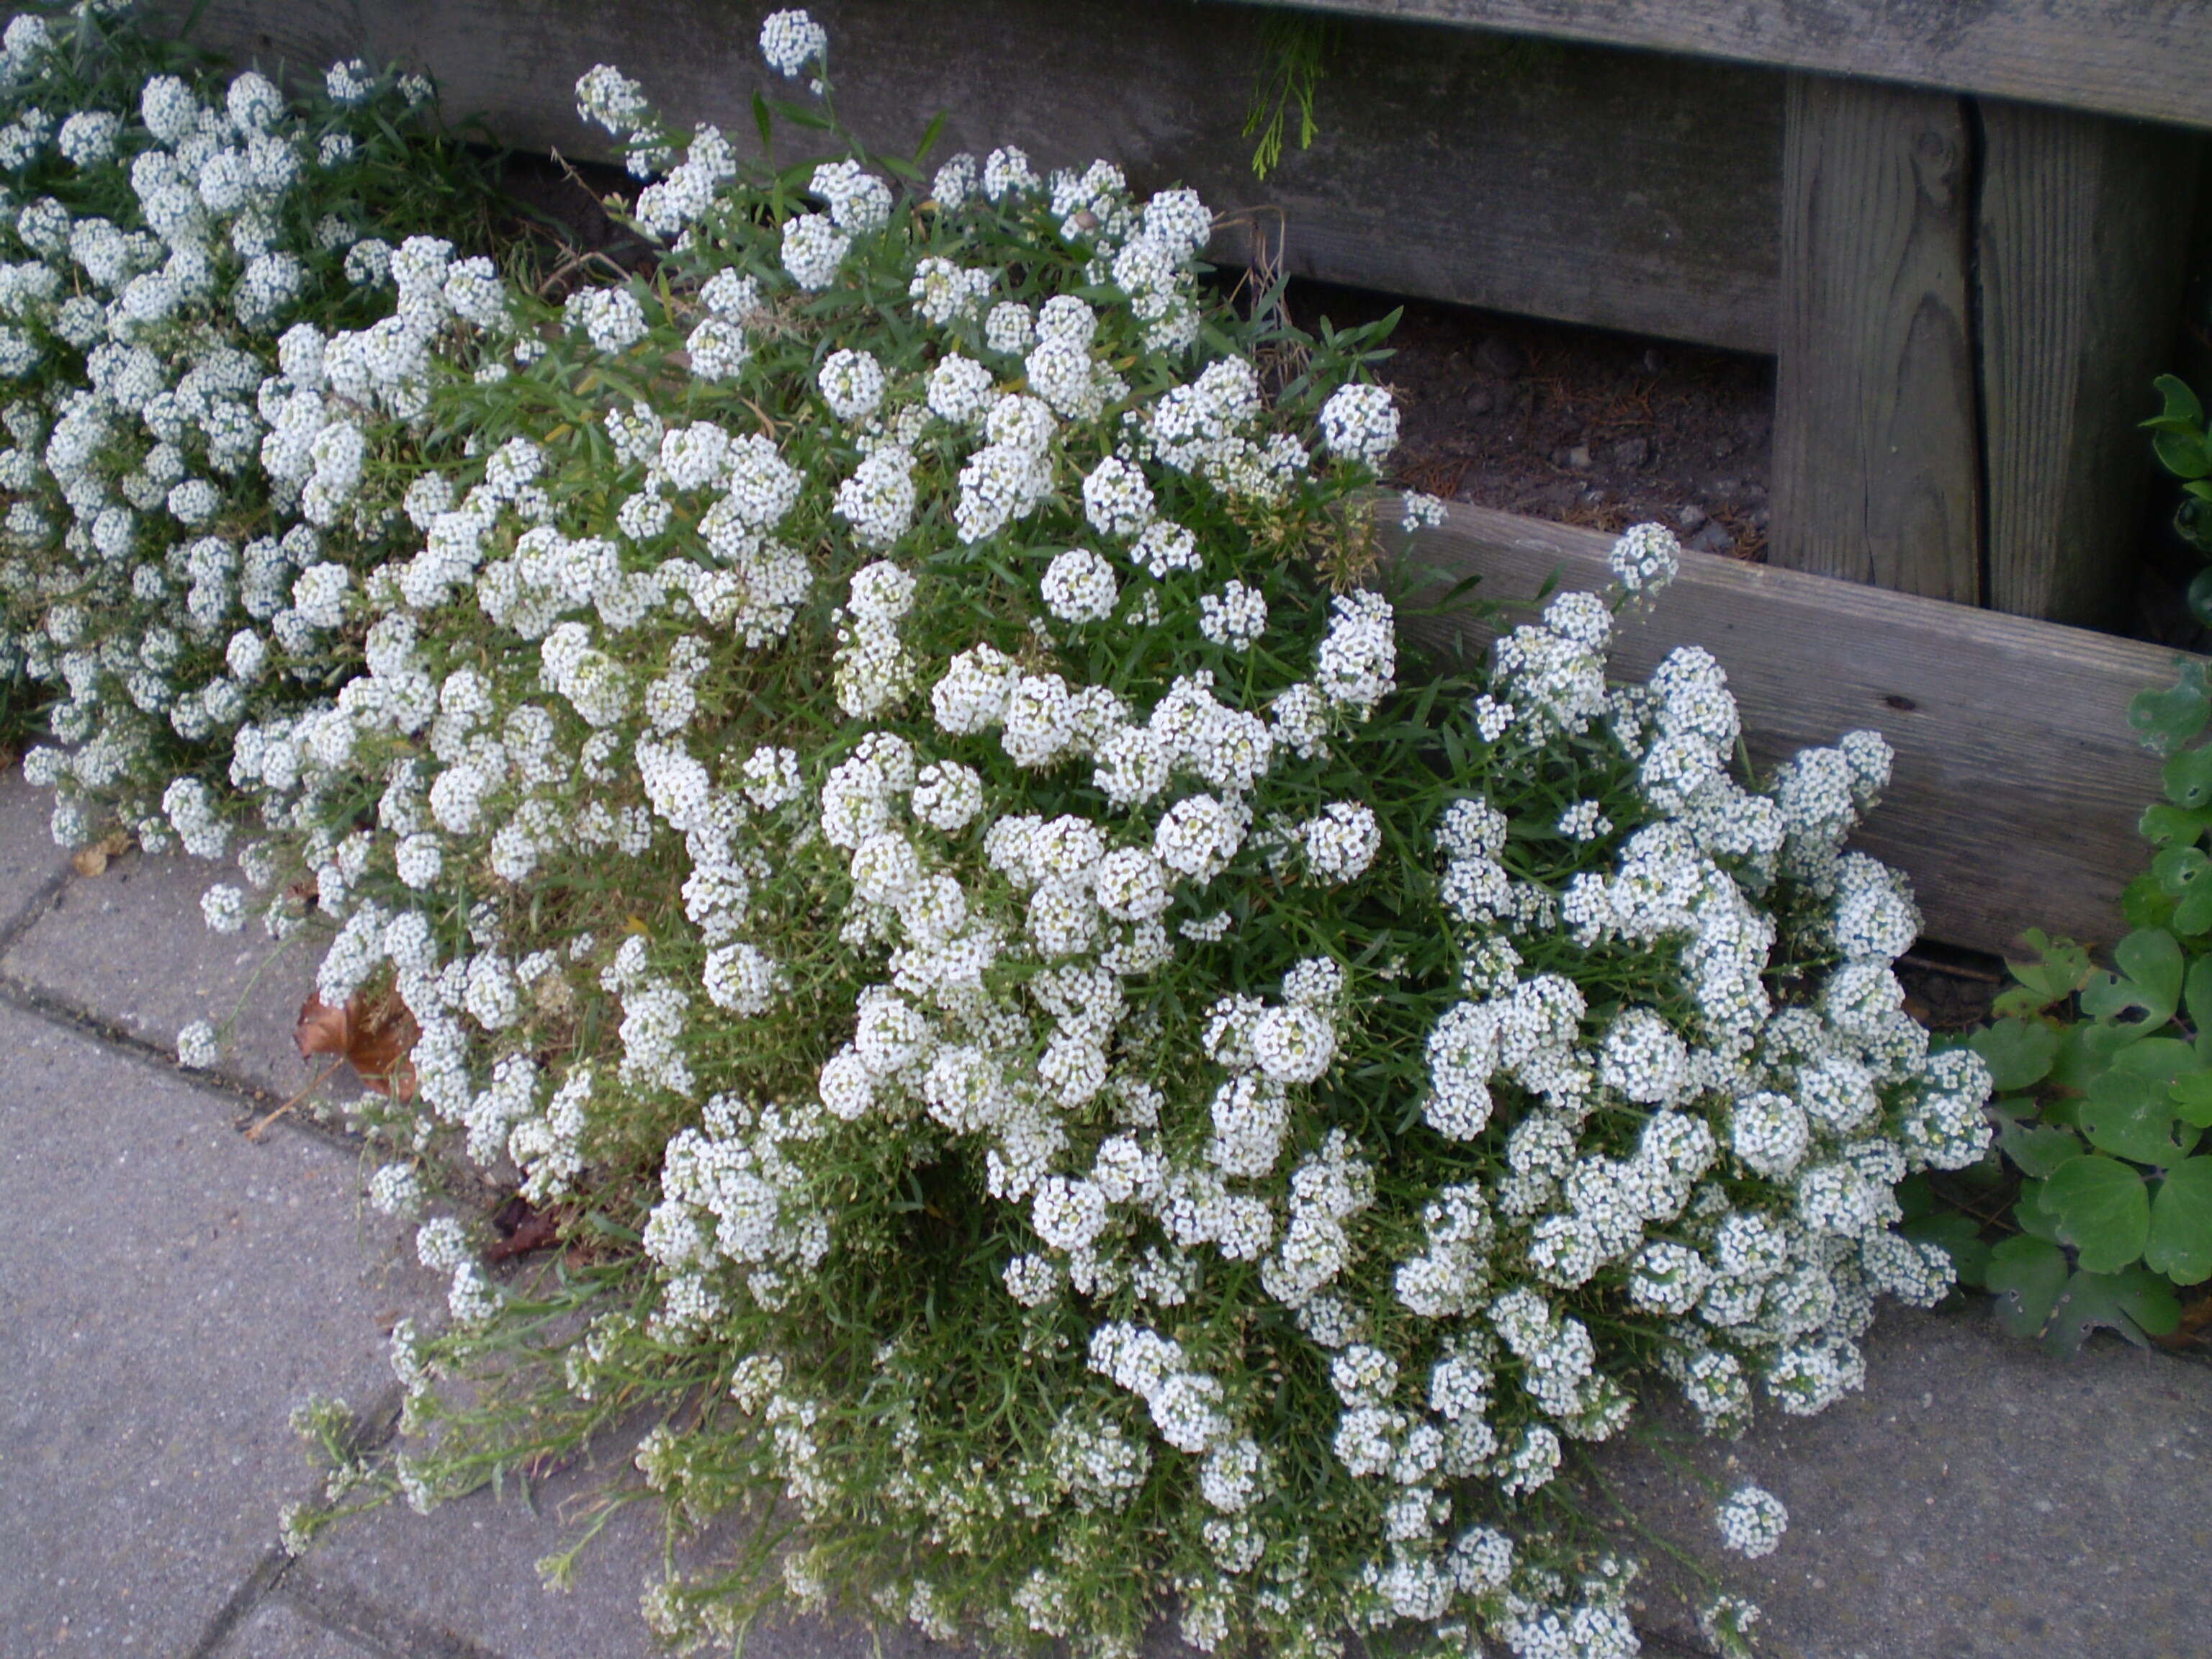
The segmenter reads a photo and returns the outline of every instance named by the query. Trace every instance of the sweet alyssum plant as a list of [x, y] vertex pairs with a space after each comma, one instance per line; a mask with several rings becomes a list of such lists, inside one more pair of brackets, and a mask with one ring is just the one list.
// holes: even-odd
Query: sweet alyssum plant
[[57, 838], [82, 841], [95, 821], [118, 818], [150, 848], [175, 842], [160, 798], [181, 773], [222, 775], [231, 732], [258, 711], [300, 706], [325, 694], [359, 648], [327, 649], [341, 622], [332, 583], [382, 556], [380, 526], [346, 506], [388, 435], [374, 421], [329, 422], [284, 374], [279, 337], [305, 318], [326, 328], [366, 326], [387, 314], [393, 236], [481, 217], [489, 192], [466, 155], [426, 125], [428, 82], [340, 63], [299, 103], [257, 72], [217, 80], [192, 52], [135, 27], [127, 2], [25, 12], [9, 24], [0, 64], [0, 672], [64, 746], [40, 752], [32, 775], [58, 787]]
[[[1317, 1654], [1383, 1631], [1413, 1651], [1632, 1654], [1628, 1563], [1587, 1522], [1562, 1471], [1662, 1379], [1722, 1433], [1766, 1407], [1808, 1414], [1856, 1388], [1876, 1298], [1942, 1297], [1948, 1257], [1898, 1232], [1899, 1180], [1981, 1156], [1988, 1071], [1971, 1052], [1932, 1053], [1890, 969], [1917, 923], [1899, 878], [1843, 843], [1890, 764], [1870, 732], [1802, 754], [1759, 789], [1736, 773], [1737, 713], [1712, 658], [1685, 647], [1644, 685], [1606, 681], [1614, 617], [1665, 586], [1678, 550], [1651, 526], [1621, 539], [1609, 592], [1563, 594], [1500, 638], [1480, 675], [1404, 689], [1372, 489], [1398, 431], [1364, 332], [1306, 337], [1240, 319], [1198, 286], [1211, 216], [1188, 191], [1136, 201], [1111, 166], [1039, 178], [1024, 156], [749, 161], [717, 131], [671, 131], [613, 69], [577, 88], [645, 179], [635, 217], [666, 247], [655, 276], [543, 299], [427, 237], [392, 250], [393, 309], [365, 326], [289, 328], [258, 395], [321, 453], [374, 445], [380, 465], [325, 473], [264, 444], [272, 509], [350, 526], [362, 559], [298, 571], [286, 601], [303, 627], [239, 628], [225, 646], [298, 695], [246, 711], [221, 769], [178, 774], [160, 791], [166, 830], [241, 872], [207, 895], [212, 925], [329, 929], [320, 996], [414, 1041], [357, 1118], [391, 1152], [369, 1184], [452, 1284], [447, 1319], [394, 1332], [406, 1403], [394, 1456], [356, 1455], [326, 1411], [310, 1416], [339, 1458], [325, 1509], [289, 1517], [293, 1540], [386, 1490], [424, 1507], [649, 1413], [635, 1464], [678, 1531], [732, 1512], [757, 1521], [737, 1557], [668, 1577], [646, 1613], [672, 1640], [728, 1638], [775, 1601], [1127, 1655], [1164, 1607], [1194, 1644]], [[441, 1191], [470, 1164], [556, 1221], [563, 1253], [503, 1280]], [[763, 25], [767, 61], [818, 95], [784, 112], [835, 131], [823, 32], [792, 11]], [[1717, 1513], [1724, 1540], [1749, 1555], [1776, 1547], [1782, 1506], [1746, 1486]], [[1723, 1595], [1706, 1612], [1712, 1639], [1740, 1650], [1756, 1609]], [[52, 750], [36, 762], [90, 805], [82, 762]]]

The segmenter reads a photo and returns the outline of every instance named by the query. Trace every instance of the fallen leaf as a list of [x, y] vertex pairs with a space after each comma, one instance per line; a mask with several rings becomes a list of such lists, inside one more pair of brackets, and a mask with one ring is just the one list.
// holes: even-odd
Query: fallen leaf
[[482, 1253], [488, 1265], [548, 1249], [559, 1242], [559, 1221], [554, 1215], [537, 1210], [519, 1194], [510, 1197], [491, 1217], [494, 1226], [503, 1237]]
[[129, 849], [131, 841], [126, 831], [116, 830], [99, 841], [78, 850], [72, 857], [71, 865], [79, 875], [88, 878], [101, 876], [112, 860]]
[[311, 995], [302, 1006], [294, 1030], [295, 1044], [304, 1059], [322, 1054], [342, 1057], [351, 1065], [366, 1088], [404, 1102], [414, 1098], [416, 1079], [410, 1056], [420, 1033], [416, 1020], [395, 993], [386, 991], [373, 997], [356, 995], [337, 1008], [324, 1002], [319, 995]]

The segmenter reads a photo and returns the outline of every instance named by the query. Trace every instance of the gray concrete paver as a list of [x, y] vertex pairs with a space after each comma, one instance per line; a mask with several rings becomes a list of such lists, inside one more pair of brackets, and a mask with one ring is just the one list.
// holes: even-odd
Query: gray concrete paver
[[[1788, 1506], [1791, 1525], [1775, 1554], [1750, 1563], [1721, 1551], [1706, 1503], [1680, 1500], [1680, 1481], [1632, 1452], [1616, 1479], [1650, 1522], [1686, 1544], [1764, 1609], [1766, 1649], [1797, 1659], [2195, 1659], [2212, 1650], [2212, 1593], [2203, 1567], [2212, 1556], [2212, 1366], [2100, 1340], [2069, 1362], [2009, 1338], [1980, 1310], [1936, 1314], [1888, 1310], [1869, 1337], [1867, 1390], [1809, 1420], [1768, 1413], [1740, 1443], [1698, 1443], [1691, 1458], [1731, 1486], [1753, 1480]], [[1655, 1620], [1662, 1632], [1688, 1623], [1654, 1595]]]
[[66, 870], [70, 855], [52, 842], [50, 826], [52, 793], [34, 788], [24, 780], [20, 767], [9, 766], [0, 771], [0, 933], [14, 927], [53, 878]]
[[[257, 924], [231, 936], [215, 933], [204, 925], [198, 899], [210, 884], [240, 882], [235, 867], [182, 856], [120, 855], [98, 877], [71, 876], [57, 899], [0, 960], [0, 971], [38, 994], [173, 1054], [179, 1030], [198, 1018], [222, 1026], [236, 1016], [215, 1073], [284, 1099], [307, 1085], [321, 1069], [301, 1059], [291, 1038], [300, 1004], [313, 989], [317, 949], [305, 938], [279, 948]], [[353, 1088], [351, 1073], [342, 1073], [331, 1087]]]
[[338, 1395], [364, 1407], [390, 1386], [379, 1315], [424, 1297], [421, 1273], [399, 1263], [392, 1231], [356, 1224], [355, 1163], [343, 1150], [284, 1132], [251, 1144], [231, 1129], [227, 1103], [147, 1063], [18, 1010], [0, 1006], [0, 1050], [9, 1060], [0, 1097], [0, 1210], [11, 1222], [0, 1276], [0, 1620], [10, 1659], [186, 1654], [274, 1544], [281, 1504], [311, 1487], [314, 1474], [286, 1423], [291, 1408], [313, 1393]]
[[220, 1659], [384, 1659], [377, 1650], [362, 1647], [304, 1616], [281, 1596], [263, 1601], [240, 1623], [217, 1650]]
[[[623, 1470], [634, 1440], [609, 1435], [594, 1449], [594, 1461], [553, 1475], [533, 1490], [528, 1505], [512, 1485], [502, 1498], [487, 1489], [443, 1504], [424, 1517], [396, 1504], [339, 1522], [287, 1574], [286, 1589], [310, 1604], [344, 1607], [364, 1599], [401, 1597], [411, 1626], [437, 1638], [518, 1659], [664, 1659], [640, 1612], [640, 1596], [659, 1575], [663, 1540], [656, 1507], [648, 1502], [627, 1504], [579, 1557], [571, 1589], [546, 1589], [536, 1564], [575, 1538], [591, 1495]], [[951, 1651], [905, 1628], [885, 1628], [878, 1640], [857, 1625], [800, 1619], [763, 1625], [748, 1634], [747, 1659], [932, 1659]], [[678, 1560], [701, 1559], [696, 1545], [679, 1547]]]

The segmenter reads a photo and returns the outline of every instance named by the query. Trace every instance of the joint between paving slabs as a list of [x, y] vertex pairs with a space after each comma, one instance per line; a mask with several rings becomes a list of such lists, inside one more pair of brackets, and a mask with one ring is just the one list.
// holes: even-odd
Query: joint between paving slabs
[[12, 975], [0, 972], [0, 1002], [44, 1022], [97, 1042], [139, 1064], [158, 1069], [202, 1092], [222, 1097], [234, 1105], [233, 1127], [242, 1131], [252, 1123], [270, 1119], [272, 1127], [305, 1136], [317, 1143], [358, 1155], [362, 1144], [359, 1136], [292, 1111], [272, 1118], [275, 1109], [283, 1103], [268, 1091], [216, 1071], [195, 1072], [181, 1066], [173, 1053], [81, 1006], [43, 992]]
[[50, 873], [14, 915], [0, 924], [0, 957], [4, 957], [57, 902], [69, 884], [72, 872], [65, 860]]
[[[501, 1659], [500, 1656], [449, 1631], [433, 1631], [342, 1583], [325, 1582], [313, 1572], [311, 1555], [294, 1558], [280, 1547], [272, 1547], [218, 1611], [185, 1659], [223, 1659], [235, 1637], [264, 1606], [274, 1605], [340, 1638], [374, 1659]], [[355, 1419], [353, 1442], [356, 1451], [371, 1453], [387, 1445], [396, 1434], [404, 1393], [395, 1384]]]

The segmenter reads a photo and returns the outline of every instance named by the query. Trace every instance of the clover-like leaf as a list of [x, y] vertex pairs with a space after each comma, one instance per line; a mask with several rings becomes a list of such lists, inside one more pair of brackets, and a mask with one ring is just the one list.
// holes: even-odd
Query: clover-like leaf
[[2048, 1176], [2059, 1165], [2084, 1152], [2080, 1137], [2070, 1129], [2051, 1125], [2022, 1123], [2001, 1115], [1998, 1130], [1999, 1143], [2005, 1155], [2027, 1176], [2039, 1179]]
[[2212, 809], [2190, 809], [2166, 803], [2155, 803], [2146, 808], [2138, 823], [2139, 834], [2161, 848], [2169, 844], [2194, 845], [2208, 827], [2212, 827]]
[[[2017, 989], [2001, 994], [1996, 1012], [2001, 1015], [2037, 1012], [2077, 992], [2090, 976], [2093, 965], [2087, 951], [2076, 942], [2063, 938], [2053, 939], [2039, 928], [2030, 928], [2022, 935], [2026, 943], [2037, 955], [2032, 961], [2007, 961], [2007, 967], [2019, 983]], [[2034, 1000], [2030, 1006], [2006, 1006], [2023, 994]]]
[[2201, 1128], [2212, 1127], [2212, 1070], [2199, 1069], [2184, 1073], [2174, 1079], [2168, 1091], [2168, 1098], [2175, 1115], [2182, 1122]]
[[2177, 1127], [2171, 1091], [2177, 1079], [2197, 1069], [2196, 1052], [2187, 1044], [2171, 1038], [2146, 1039], [2121, 1051], [2092, 1085], [2077, 1109], [2077, 1122], [2094, 1146], [2144, 1164], [2167, 1165], [2186, 1155], [2199, 1137], [2193, 1128]]
[[2184, 750], [2172, 756], [2161, 769], [2161, 781], [2170, 801], [2185, 808], [2194, 809], [2212, 804], [2212, 745]]
[[2163, 467], [2182, 479], [2198, 479], [2212, 473], [2212, 447], [2201, 432], [2169, 431], [2156, 433], [2152, 441], [2154, 451]]
[[2168, 848], [2154, 857], [2152, 870], [2162, 890], [2177, 902], [2169, 925], [2177, 933], [2198, 936], [2212, 927], [2212, 862], [2201, 849], [2192, 845]]
[[2012, 1218], [2026, 1235], [2057, 1245], [2061, 1242], [2057, 1220], [2044, 1205], [2044, 1190], [2045, 1182], [2042, 1178], [2022, 1182], [2020, 1197], [2014, 1206]]
[[2000, 1092], [2012, 1092], [2027, 1088], [2047, 1077], [2058, 1051], [2058, 1033], [2045, 1023], [2010, 1017], [1972, 1033], [1967, 1044], [1990, 1066], [1995, 1088]]
[[1996, 1296], [2000, 1320], [2013, 1334], [2027, 1338], [2042, 1332], [2065, 1285], [2069, 1269], [2064, 1255], [2056, 1245], [2032, 1237], [2016, 1237], [1993, 1246], [1984, 1274], [1988, 1289]]
[[1936, 1243], [1950, 1255], [1957, 1280], [1962, 1287], [1978, 1288], [1984, 1285], [1992, 1247], [1979, 1237], [1980, 1228], [1972, 1218], [1954, 1212], [1928, 1216], [1905, 1223], [1899, 1229], [1901, 1235], [1915, 1241]]
[[2095, 1152], [2062, 1164], [2043, 1183], [2042, 1204], [2056, 1223], [2061, 1241], [2075, 1247], [2081, 1266], [2093, 1273], [2112, 1273], [2141, 1258], [2148, 1228], [2149, 1197], [2140, 1174], [2126, 1164]]
[[2130, 1012], [2142, 1015], [2140, 1020], [2127, 1023], [2125, 1030], [2144, 1035], [2168, 1022], [2179, 1006], [2184, 973], [2183, 952], [2172, 933], [2162, 928], [2146, 928], [2130, 933], [2113, 950], [2116, 971], [2093, 974], [2080, 994], [2082, 1009], [2096, 1018], [2117, 1020]]
[[2149, 1229], [2142, 1256], [2147, 1266], [2181, 1285], [2197, 1284], [2212, 1277], [2212, 1158], [2195, 1157], [2167, 1168], [2152, 1203]]
[[2187, 662], [2182, 666], [2178, 683], [2171, 688], [2139, 693], [2130, 702], [2128, 714], [2129, 724], [2145, 744], [2162, 753], [2170, 753], [2197, 736], [2212, 717], [2212, 690], [2208, 689], [2205, 668], [2201, 663]]
[[2111, 1328], [2136, 1346], [2145, 1346], [2148, 1338], [2172, 1332], [2179, 1321], [2179, 1307], [2170, 1284], [2138, 1266], [2119, 1273], [2077, 1272], [2068, 1280], [2054, 1310], [2044, 1344], [2056, 1352], [2073, 1353], [2096, 1328]]
[[2175, 374], [2160, 374], [2153, 382], [2154, 388], [2162, 395], [2162, 407], [2160, 414], [2140, 423], [2143, 428], [2155, 431], [2201, 429], [2204, 423], [2204, 411], [2198, 398], [2186, 383]]

